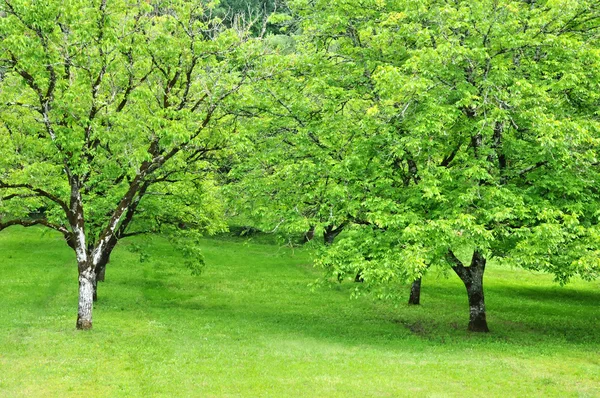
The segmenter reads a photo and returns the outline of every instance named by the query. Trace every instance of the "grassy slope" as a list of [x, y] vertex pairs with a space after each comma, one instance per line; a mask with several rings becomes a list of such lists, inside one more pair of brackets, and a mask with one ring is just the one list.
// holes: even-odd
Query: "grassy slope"
[[201, 277], [191, 276], [167, 244], [157, 239], [149, 261], [140, 265], [134, 255], [123, 249], [116, 251], [107, 273], [107, 282], [100, 285], [100, 299], [94, 311], [94, 330], [85, 334], [74, 330], [76, 306], [76, 272], [71, 254], [58, 236], [36, 230], [10, 229], [0, 234], [0, 397], [152, 396], [316, 396], [339, 397], [362, 396], [600, 396], [600, 284], [578, 282], [564, 289], [552, 284], [548, 276], [490, 267], [485, 277], [491, 335], [472, 335], [465, 332], [467, 312], [465, 293], [456, 276], [429, 275], [424, 282], [421, 308], [349, 298], [350, 283], [331, 289], [322, 288], [312, 293], [306, 286], [319, 275], [310, 266], [307, 254], [273, 246], [208, 239], [202, 243], [209, 266]]

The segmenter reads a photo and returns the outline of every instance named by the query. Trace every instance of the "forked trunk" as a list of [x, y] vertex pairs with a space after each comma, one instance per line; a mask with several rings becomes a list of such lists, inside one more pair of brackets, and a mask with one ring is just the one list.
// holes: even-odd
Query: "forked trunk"
[[421, 278], [418, 278], [413, 282], [411, 287], [410, 296], [408, 302], [409, 305], [418, 305], [420, 304], [421, 284]]
[[326, 229], [323, 234], [324, 244], [329, 246], [333, 244], [337, 235], [337, 234], [331, 231]]
[[96, 277], [92, 267], [88, 266], [82, 270], [80, 266], [79, 279], [79, 295], [78, 312], [76, 328], [82, 330], [87, 330], [92, 328], [92, 312], [93, 308], [94, 286], [96, 281]]
[[463, 282], [466, 288], [467, 292], [470, 312], [470, 316], [468, 330], [475, 332], [489, 332], [486, 319], [486, 313], [483, 286], [483, 277], [486, 264], [486, 260], [478, 250], [474, 250], [470, 267], [465, 267], [459, 259], [455, 257], [451, 251], [449, 255], [454, 264], [453, 269]]

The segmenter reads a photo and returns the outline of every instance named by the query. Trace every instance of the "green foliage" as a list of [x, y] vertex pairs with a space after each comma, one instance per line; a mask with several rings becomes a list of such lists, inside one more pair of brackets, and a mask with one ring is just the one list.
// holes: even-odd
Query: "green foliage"
[[[204, 265], [196, 247], [200, 233], [224, 231], [223, 213], [265, 231], [292, 236], [305, 232], [344, 231], [336, 245], [322, 249], [317, 261], [334, 283], [360, 274], [364, 281], [355, 291], [372, 290], [380, 297], [395, 297], [400, 285], [419, 277], [433, 265], [449, 269], [449, 254], [456, 253], [461, 262], [475, 251], [500, 264], [550, 272], [562, 284], [577, 276], [593, 280], [600, 275], [600, 90], [600, 44], [597, 33], [600, 11], [596, 1], [439, 0], [291, 1], [284, 7], [268, 2], [160, 2], [34, 3], [4, 0], [0, 22], [0, 230], [15, 223], [41, 224], [62, 232], [68, 242], [79, 239], [78, 223], [84, 221], [87, 250], [101, 250], [103, 239], [159, 231], [179, 246], [194, 274]], [[44, 219], [30, 222], [29, 214], [43, 209]], [[222, 195], [219, 185], [229, 184]]]
[[[368, 182], [377, 174], [381, 161], [374, 156], [377, 149], [377, 123], [364, 115], [371, 111], [375, 96], [369, 75], [375, 63], [352, 62], [341, 54], [321, 50], [322, 44], [319, 38], [305, 32], [292, 36], [294, 51], [272, 39], [267, 42], [276, 45], [280, 57], [276, 58], [278, 74], [248, 95], [245, 105], [244, 131], [247, 142], [242, 152], [246, 151], [229, 174], [230, 181], [233, 212], [251, 218], [263, 230], [276, 229], [285, 233], [307, 232], [313, 226], [318, 236], [326, 227], [343, 228], [351, 221], [362, 216], [363, 208], [370, 199]], [[292, 19], [301, 20], [307, 15], [292, 13]], [[319, 15], [315, 10], [310, 17]]]
[[[374, 131], [354, 149], [364, 154], [361, 164], [377, 164], [367, 175], [348, 168], [344, 179], [362, 181], [361, 189], [351, 189], [344, 207], [362, 209], [353, 219], [359, 222], [337, 247], [332, 248], [320, 261], [334, 279], [352, 278], [363, 269], [366, 288], [417, 278], [431, 265], [449, 266], [446, 259], [449, 250], [467, 253], [477, 248], [487, 257], [512, 265], [552, 272], [561, 283], [573, 276], [597, 277], [599, 270], [599, 150], [600, 125], [597, 111], [599, 102], [600, 62], [596, 30], [600, 16], [596, 2], [525, 2], [519, 1], [447, 2], [434, 0], [360, 3], [292, 2], [305, 19], [303, 28], [314, 48], [328, 59], [342, 59], [344, 67], [329, 70], [355, 79], [354, 84], [368, 90], [369, 97], [356, 93], [349, 96], [371, 101], [360, 120]], [[324, 69], [312, 69], [322, 82]]]
[[[224, 230], [223, 209], [214, 174], [236, 140], [235, 98], [241, 87], [261, 79], [255, 68], [265, 54], [262, 45], [240, 26], [226, 27], [213, 14], [216, 4], [195, 1], [141, 2], [135, 4], [125, 1], [31, 2], [12, 0], [2, 2], [4, 17], [0, 18], [0, 62], [4, 71], [0, 89], [0, 230], [16, 221], [26, 224], [27, 214], [40, 209], [44, 210], [43, 224], [63, 233], [69, 244], [83, 246], [92, 254], [108, 246], [104, 239], [111, 236], [119, 239], [133, 234], [159, 232], [177, 237], [186, 230], [213, 233]], [[81, 242], [79, 230], [85, 231], [85, 242]]]

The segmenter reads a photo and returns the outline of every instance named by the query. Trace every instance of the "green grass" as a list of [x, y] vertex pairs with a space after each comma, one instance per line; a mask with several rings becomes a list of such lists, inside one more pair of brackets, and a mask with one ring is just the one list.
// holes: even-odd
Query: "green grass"
[[35, 229], [11, 229], [0, 233], [0, 397], [157, 397], [288, 396], [299, 397], [444, 396], [600, 397], [600, 283], [576, 282], [564, 289], [555, 285], [547, 275], [490, 267], [486, 273], [486, 297], [490, 335], [468, 334], [466, 330], [468, 312], [464, 290], [457, 277], [432, 273], [423, 280], [422, 307], [348, 298], [352, 283], [312, 291], [306, 286], [318, 277], [306, 252], [232, 239], [207, 239], [202, 242], [208, 265], [202, 277], [192, 276], [166, 242], [155, 239], [148, 262], [140, 264], [136, 256], [123, 248], [117, 249], [107, 271], [107, 281], [99, 286], [100, 300], [94, 309], [94, 329], [88, 333], [75, 331], [77, 276], [72, 254], [58, 236]]

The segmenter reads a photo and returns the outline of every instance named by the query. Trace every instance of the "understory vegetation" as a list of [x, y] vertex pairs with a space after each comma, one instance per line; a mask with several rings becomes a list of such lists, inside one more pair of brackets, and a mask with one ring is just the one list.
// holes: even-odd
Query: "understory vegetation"
[[35, 228], [25, 229], [15, 227], [0, 234], [0, 252], [5, 254], [0, 273], [0, 397], [216, 396], [466, 396], [591, 397], [600, 395], [600, 337], [599, 320], [600, 283], [576, 281], [563, 288], [552, 282], [551, 276], [489, 263], [486, 275], [486, 294], [491, 334], [472, 334], [464, 330], [465, 287], [457, 277], [433, 270], [423, 278], [422, 306], [409, 306], [402, 302], [349, 299], [355, 284], [349, 281], [330, 287], [307, 288], [322, 274], [312, 266], [311, 245], [300, 248], [267, 243], [267, 239], [220, 236], [199, 241], [208, 264], [199, 278], [180, 265], [182, 258], [165, 239], [153, 238], [148, 259], [140, 264], [138, 255], [127, 249], [138, 240], [133, 240], [117, 249], [111, 262], [111, 278], [101, 285], [95, 314], [98, 324], [88, 333], [77, 332], [70, 321], [77, 296], [71, 251], [63, 244], [61, 235]]

